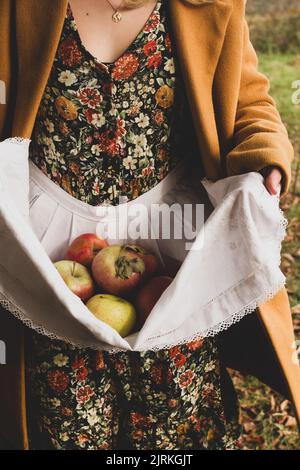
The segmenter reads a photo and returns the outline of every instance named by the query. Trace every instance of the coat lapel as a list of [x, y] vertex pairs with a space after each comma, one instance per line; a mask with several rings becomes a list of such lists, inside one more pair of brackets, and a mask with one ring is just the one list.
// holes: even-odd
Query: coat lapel
[[18, 74], [17, 87], [16, 110], [14, 117], [12, 135], [17, 136], [30, 137], [40, 101], [48, 79], [60, 38], [68, 3], [68, 0], [16, 0], [16, 37], [18, 54]]
[[[204, 1], [197, 6], [189, 5], [181, 0], [169, 0], [169, 10], [174, 34], [174, 38], [183, 75], [199, 144], [199, 149], [207, 177], [214, 179], [222, 177], [220, 162], [220, 152], [218, 136], [214, 114], [212, 95], [213, 78], [221, 51], [232, 7], [220, 0]], [[16, 17], [16, 27], [17, 45], [19, 53], [19, 66], [16, 110], [14, 118], [12, 135], [30, 137], [40, 101], [49, 76], [61, 34], [68, 3], [68, 0], [17, 0]]]

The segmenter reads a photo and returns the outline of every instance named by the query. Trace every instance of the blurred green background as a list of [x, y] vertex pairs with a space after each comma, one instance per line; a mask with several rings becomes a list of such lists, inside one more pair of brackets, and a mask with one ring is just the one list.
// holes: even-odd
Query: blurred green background
[[[292, 307], [296, 337], [300, 340], [300, 105], [293, 104], [292, 95], [295, 91], [292, 87], [293, 82], [300, 79], [300, 0], [248, 0], [247, 7], [247, 18], [250, 28], [251, 40], [256, 50], [259, 60], [259, 69], [270, 79], [270, 92], [276, 102], [295, 149], [295, 158], [293, 164], [293, 178], [289, 194], [281, 199], [281, 207], [289, 220], [289, 224], [282, 252], [282, 269], [287, 278], [287, 287]], [[263, 450], [279, 449], [283, 450], [300, 449], [300, 440], [296, 426], [296, 421], [288, 401], [251, 377], [244, 378], [237, 374], [233, 374], [235, 384], [241, 400], [241, 415], [244, 431], [242, 442], [242, 449]]]

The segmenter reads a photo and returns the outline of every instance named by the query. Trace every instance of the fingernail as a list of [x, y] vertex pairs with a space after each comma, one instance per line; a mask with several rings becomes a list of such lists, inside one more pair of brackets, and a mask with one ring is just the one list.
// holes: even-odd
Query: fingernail
[[278, 191], [278, 189], [277, 189], [272, 186], [271, 189], [272, 195], [277, 195]]

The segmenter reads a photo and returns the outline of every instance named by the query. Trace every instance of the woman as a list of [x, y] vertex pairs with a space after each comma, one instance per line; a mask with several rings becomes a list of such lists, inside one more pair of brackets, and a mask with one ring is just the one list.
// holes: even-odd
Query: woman
[[[196, 170], [213, 179], [249, 171], [262, 171], [268, 191], [275, 195], [280, 183], [282, 195], [286, 193], [290, 184], [293, 150], [272, 99], [268, 94], [268, 81], [256, 69], [256, 57], [248, 37], [243, 1], [125, 1], [121, 4], [106, 0], [38, 1], [13, 2], [1, 0], [2, 57], [6, 58], [0, 78], [8, 84], [8, 103], [1, 113], [2, 137], [13, 136], [32, 137], [30, 158], [44, 173], [76, 198], [93, 205], [105, 203], [117, 204], [119, 195], [132, 199], [146, 192], [164, 178], [184, 152], [187, 164], [198, 166]], [[18, 348], [2, 372], [12, 396], [10, 400], [3, 394], [5, 429], [0, 433], [18, 447], [61, 449], [228, 449], [237, 447], [240, 428], [238, 422], [238, 402], [224, 364], [237, 356], [226, 345], [227, 335], [220, 344], [216, 337], [157, 352], [124, 352], [113, 355], [77, 349], [66, 343], [50, 340], [26, 330], [25, 361], [17, 333], [23, 341], [24, 331], [3, 312], [1, 319], [8, 349], [14, 335]], [[300, 410], [300, 367], [291, 361], [293, 338], [288, 301], [284, 289], [258, 309], [263, 328], [255, 315], [250, 321], [251, 327], [258, 329], [256, 352], [269, 354], [271, 368], [266, 364], [253, 364], [252, 352], [244, 350], [239, 370], [254, 373], [292, 398], [298, 414]], [[149, 128], [152, 136], [146, 143], [146, 155], [141, 166], [128, 138], [120, 139], [129, 129], [139, 139], [144, 139]], [[245, 344], [248, 335], [240, 336], [244, 323], [232, 329], [233, 338]], [[135, 98], [140, 89], [142, 100], [137, 114]], [[13, 406], [18, 420], [17, 429], [12, 423]], [[271, 356], [269, 338], [277, 355], [277, 361]], [[188, 378], [192, 369], [197, 379], [193, 384]], [[78, 158], [78, 148], [83, 152], [84, 158]], [[27, 403], [25, 408], [25, 377], [26, 381]]]

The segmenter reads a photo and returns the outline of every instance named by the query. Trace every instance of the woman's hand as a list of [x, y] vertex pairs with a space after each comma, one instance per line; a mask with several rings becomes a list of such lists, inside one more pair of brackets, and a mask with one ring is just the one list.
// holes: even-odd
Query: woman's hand
[[283, 176], [281, 169], [275, 166], [269, 166], [260, 171], [262, 172], [261, 173], [264, 177], [264, 183], [267, 189], [271, 195], [276, 195], [278, 191], [281, 186], [281, 184]]

